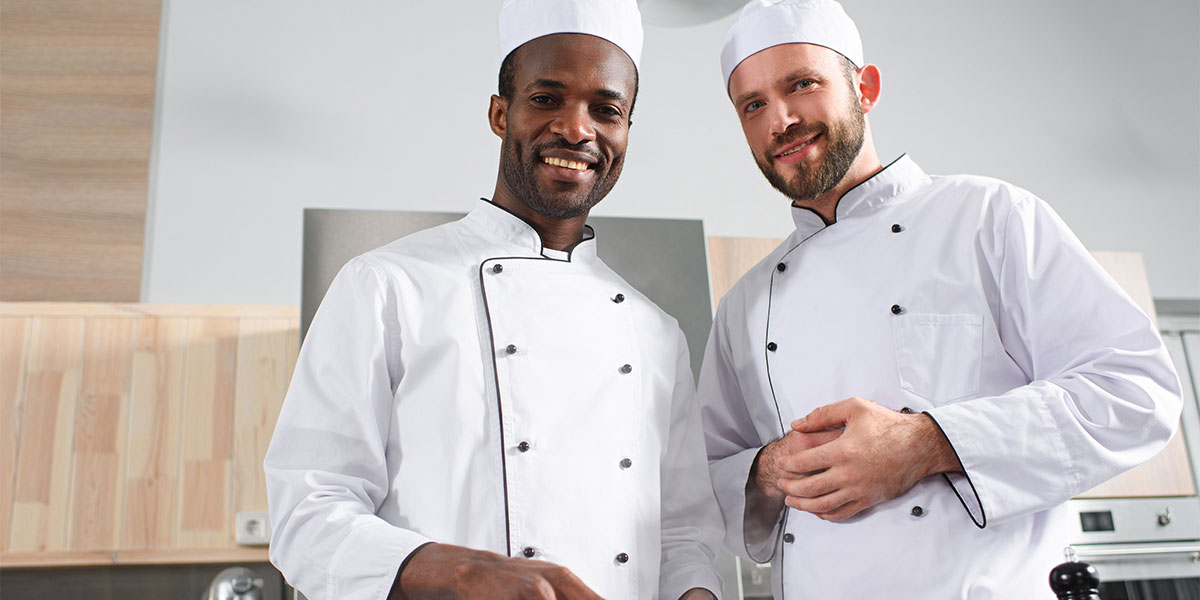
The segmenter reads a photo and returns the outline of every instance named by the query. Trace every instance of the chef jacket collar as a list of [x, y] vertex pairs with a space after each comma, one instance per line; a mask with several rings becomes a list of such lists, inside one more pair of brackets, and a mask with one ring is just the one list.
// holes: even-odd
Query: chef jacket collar
[[[839, 200], [835, 209], [836, 220], [840, 221], [850, 216], [867, 212], [902, 194], [918, 184], [929, 181], [929, 177], [908, 155], [904, 154], [877, 173], [848, 191]], [[792, 215], [797, 231], [806, 236], [827, 226], [821, 216], [812, 209], [792, 206]]]
[[[479, 203], [468, 213], [465, 221], [491, 234], [504, 242], [513, 246], [515, 255], [526, 255], [530, 254], [553, 260], [560, 260], [544, 255], [542, 239], [535, 229], [515, 214], [487, 199], [481, 198]], [[583, 240], [566, 249], [568, 262], [593, 262], [596, 258], [596, 246], [594, 229], [589, 225], [585, 225]]]

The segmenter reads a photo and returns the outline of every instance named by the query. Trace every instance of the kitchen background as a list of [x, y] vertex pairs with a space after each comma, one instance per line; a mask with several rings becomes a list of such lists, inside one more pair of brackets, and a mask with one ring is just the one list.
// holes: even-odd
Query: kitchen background
[[[261, 548], [236, 546], [232, 521], [237, 512], [263, 510], [256, 481], [238, 466], [238, 449], [257, 449], [269, 435], [270, 403], [286, 375], [300, 299], [302, 210], [312, 207], [462, 212], [493, 189], [499, 144], [484, 122], [499, 63], [495, 23], [499, 0], [445, 2], [271, 0], [0, 0], [0, 301], [143, 303], [151, 306], [6, 305], [0, 375], [2, 419], [0, 565], [4, 596], [19, 587], [19, 574], [67, 576], [44, 565], [101, 565], [264, 560]], [[883, 160], [907, 152], [930, 173], [977, 173], [1010, 180], [1047, 199], [1090, 249], [1141, 252], [1153, 300], [1179, 331], [1193, 330], [1200, 303], [1200, 6], [1194, 0], [995, 2], [845, 0], [863, 35], [867, 60], [881, 66], [884, 86], [881, 106], [869, 116]], [[781, 239], [791, 228], [786, 202], [764, 182], [750, 158], [723, 88], [717, 56], [737, 3], [726, 0], [645, 0], [646, 45], [629, 155], [621, 182], [594, 213], [601, 216], [701, 219], [708, 236]], [[58, 382], [126, 388], [80, 358], [123, 345], [131, 362], [140, 357], [170, 366], [171, 352], [187, 347], [178, 371], [224, 374], [181, 379], [181, 392], [80, 396], [82, 403], [58, 394], [54, 412], [36, 411], [24, 369], [59, 375]], [[145, 456], [175, 452], [179, 473], [146, 464], [116, 472], [95, 468], [128, 431], [95, 415], [131, 415], [139, 400], [170, 397], [178, 404], [153, 405], [165, 422], [175, 418], [179, 447], [136, 445]], [[106, 473], [147, 486], [186, 482], [162, 521], [127, 519], [121, 502], [103, 503]], [[181, 398], [197, 395], [228, 424], [180, 419]], [[190, 473], [202, 473], [227, 498], [217, 510]], [[198, 441], [224, 435], [234, 441], [224, 455]], [[45, 515], [59, 509], [71, 515], [56, 529]], [[59, 352], [37, 364], [28, 362], [42, 346]]]

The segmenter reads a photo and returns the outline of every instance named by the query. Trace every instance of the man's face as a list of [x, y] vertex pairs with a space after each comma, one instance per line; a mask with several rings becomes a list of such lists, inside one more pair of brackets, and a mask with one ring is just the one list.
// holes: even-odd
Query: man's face
[[731, 74], [729, 91], [754, 158], [763, 174], [774, 187], [797, 203], [811, 200], [831, 190], [843, 179], [861, 150], [864, 141], [865, 119], [855, 89], [847, 80], [840, 55], [826, 48], [809, 44], [794, 43], [772, 47], [748, 57]]
[[514, 75], [512, 99], [493, 98], [493, 107], [500, 106], [502, 111], [492, 110], [492, 129], [503, 138], [501, 153], [501, 177], [516, 198], [537, 213], [547, 218], [564, 219], [584, 215], [612, 189], [621, 173], [628, 137], [630, 112], [636, 89], [636, 71], [631, 59], [615, 45], [597, 37], [580, 34], [555, 34], [533, 40], [516, 49], [517, 68]]

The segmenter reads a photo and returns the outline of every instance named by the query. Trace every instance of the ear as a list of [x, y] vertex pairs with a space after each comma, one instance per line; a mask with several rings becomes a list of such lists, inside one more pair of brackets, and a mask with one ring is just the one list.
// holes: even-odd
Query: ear
[[881, 93], [881, 81], [879, 69], [874, 64], [868, 64], [858, 70], [857, 74], [858, 86], [858, 92], [860, 105], [864, 114], [868, 113], [876, 107]]
[[493, 132], [503, 140], [505, 137], [507, 121], [506, 120], [508, 100], [496, 95], [491, 95], [488, 117], [490, 126]]

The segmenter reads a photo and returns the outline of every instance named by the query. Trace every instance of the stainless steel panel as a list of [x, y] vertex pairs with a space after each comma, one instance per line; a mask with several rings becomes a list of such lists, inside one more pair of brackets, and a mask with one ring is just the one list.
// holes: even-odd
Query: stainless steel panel
[[[705, 240], [702, 221], [690, 219], [653, 219], [606, 217], [590, 217], [587, 222], [596, 231], [598, 255], [615, 271], [669, 314], [677, 319], [688, 340], [693, 372], [698, 374], [711, 323], [711, 311]], [[342, 266], [353, 257], [412, 233], [461, 218], [462, 213], [327, 209], [306, 209], [304, 215], [304, 245], [302, 270], [301, 333], [302, 338], [329, 284]]]

